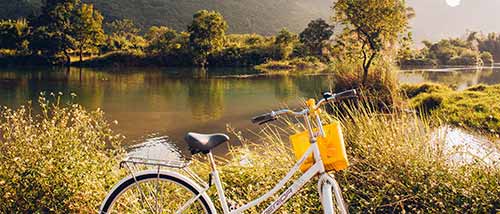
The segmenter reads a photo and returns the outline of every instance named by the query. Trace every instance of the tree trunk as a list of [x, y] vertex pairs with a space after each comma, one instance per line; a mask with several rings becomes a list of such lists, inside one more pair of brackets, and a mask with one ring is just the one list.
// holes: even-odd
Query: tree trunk
[[66, 59], [66, 66], [70, 66], [71, 64], [71, 58], [67, 50], [64, 50], [64, 52]]
[[79, 52], [79, 56], [80, 60], [79, 58], [80, 63], [79, 64], [81, 69], [82, 65], [83, 59], [83, 47], [80, 47]]
[[367, 81], [369, 72], [369, 68], [370, 68], [373, 61], [377, 54], [376, 52], [372, 53], [368, 59], [367, 56], [367, 55], [364, 51], [364, 57], [363, 70], [363, 74], [362, 85], [365, 86], [366, 86]]

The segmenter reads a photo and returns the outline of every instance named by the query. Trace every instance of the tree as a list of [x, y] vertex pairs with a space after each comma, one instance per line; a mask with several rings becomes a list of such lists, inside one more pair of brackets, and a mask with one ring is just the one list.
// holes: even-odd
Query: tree
[[28, 51], [28, 46], [29, 44], [28, 37], [30, 34], [30, 27], [26, 19], [21, 19], [17, 20], [8, 20], [0, 21], [0, 49], [4, 48], [7, 49], [12, 49], [17, 51], [24, 52]]
[[380, 0], [376, 1], [360, 0], [338, 0], [334, 6], [334, 19], [344, 26], [344, 31], [355, 34], [361, 44], [361, 50], [363, 61], [363, 85], [367, 81], [369, 69], [377, 55], [389, 45], [395, 43], [400, 35], [407, 30], [408, 19], [411, 15], [405, 5], [405, 0]]
[[193, 53], [193, 62], [198, 65], [205, 67], [207, 63], [207, 59], [209, 55], [223, 48], [225, 33], [228, 26], [222, 15], [220, 13], [213, 11], [201, 10], [194, 14], [192, 23], [188, 27], [188, 32], [190, 33], [189, 40], [189, 44]]
[[106, 31], [111, 34], [108, 38], [106, 50], [109, 51], [118, 51], [116, 50], [125, 51], [142, 51], [147, 46], [147, 42], [143, 37], [139, 35], [140, 30], [136, 26], [132, 20], [126, 19], [121, 20], [115, 20], [112, 22], [106, 24]]
[[284, 28], [278, 34], [275, 39], [275, 43], [276, 51], [277, 51], [276, 56], [280, 59], [288, 59], [292, 52], [295, 44], [298, 40], [298, 36], [296, 35]]
[[112, 34], [123, 37], [127, 37], [135, 35], [137, 35], [140, 31], [132, 20], [128, 19], [123, 19], [121, 20], [114, 20], [113, 22], [109, 23], [106, 24], [106, 28], [109, 34]]
[[36, 19], [34, 23], [34, 30], [32, 42], [32, 47], [44, 55], [53, 56], [63, 53], [66, 58], [66, 63], [69, 64], [70, 60], [69, 50], [73, 48], [73, 42], [74, 40], [71, 36], [73, 28], [71, 21], [75, 10], [80, 3], [80, 0], [46, 0], [41, 9], [41, 14]]
[[89, 4], [82, 4], [81, 7], [77, 9], [72, 21], [72, 37], [75, 48], [79, 51], [80, 64], [83, 60], [83, 53], [85, 50], [97, 48], [103, 42], [105, 38], [104, 32], [102, 26], [103, 17], [98, 11], [94, 9], [93, 5]]
[[311, 21], [303, 32], [301, 32], [299, 36], [301, 41], [313, 55], [322, 56], [322, 50], [324, 43], [330, 39], [334, 33], [334, 27], [328, 24], [325, 20], [321, 19], [317, 19]]
[[149, 43], [147, 50], [152, 54], [169, 54], [178, 49], [182, 46], [180, 39], [180, 35], [174, 30], [164, 26], [158, 27], [154, 26], [150, 28], [150, 29], [146, 36]]

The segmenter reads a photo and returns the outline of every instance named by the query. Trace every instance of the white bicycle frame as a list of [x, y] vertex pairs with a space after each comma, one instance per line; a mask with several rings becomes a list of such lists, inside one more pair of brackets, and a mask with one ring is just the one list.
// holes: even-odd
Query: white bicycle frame
[[[208, 153], [209, 162], [212, 170], [211, 175], [213, 176], [218, 195], [224, 214], [232, 214], [241, 213], [265, 201], [274, 195], [285, 186], [285, 185], [298, 171], [307, 158], [312, 154], [314, 159], [314, 164], [272, 203], [261, 213], [266, 214], [274, 213], [294, 195], [307, 183], [317, 175], [321, 175], [318, 182], [318, 189], [324, 213], [329, 214], [336, 213], [333, 202], [332, 189], [333, 191], [338, 210], [342, 214], [348, 213], [342, 197], [341, 190], [333, 175], [328, 174], [325, 170], [323, 162], [317, 142], [316, 137], [324, 134], [320, 117], [316, 113], [316, 118], [319, 129], [319, 133], [314, 133], [308, 115], [309, 111], [307, 109], [301, 112], [293, 112], [288, 110], [284, 110], [280, 112], [275, 112], [276, 114], [291, 113], [298, 115], [303, 115], [309, 132], [310, 140], [311, 145], [302, 157], [298, 160], [294, 166], [280, 182], [272, 189], [257, 199], [234, 210], [230, 210], [220, 178], [215, 163], [212, 153]], [[197, 196], [185, 204], [177, 213], [181, 213], [186, 208], [205, 192], [207, 188]]]

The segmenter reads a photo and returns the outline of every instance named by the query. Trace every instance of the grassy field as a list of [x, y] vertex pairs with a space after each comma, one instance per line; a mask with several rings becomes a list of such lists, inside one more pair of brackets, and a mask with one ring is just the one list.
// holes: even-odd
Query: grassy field
[[411, 106], [416, 108], [425, 113], [429, 113], [433, 115], [444, 119], [450, 123], [459, 126], [480, 131], [484, 133], [492, 134], [499, 138], [500, 130], [500, 104], [499, 100], [500, 92], [500, 85], [487, 86], [485, 85], [479, 85], [468, 88], [463, 91], [455, 91], [446, 86], [427, 83], [424, 84], [411, 86], [409, 85], [402, 86], [402, 92], [410, 98], [409, 102]]

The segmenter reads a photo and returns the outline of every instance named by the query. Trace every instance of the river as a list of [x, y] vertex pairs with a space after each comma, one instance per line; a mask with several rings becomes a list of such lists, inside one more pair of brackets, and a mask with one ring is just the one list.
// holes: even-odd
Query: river
[[[225, 132], [227, 123], [238, 130], [256, 129], [249, 120], [252, 116], [285, 106], [297, 106], [301, 97], [314, 97], [329, 89], [333, 81], [329, 75], [271, 76], [260, 76], [252, 69], [233, 68], [213, 69], [207, 71], [185, 68], [159, 68], [97, 69], [43, 69], [25, 68], [21, 69], [1, 68], [0, 73], [0, 105], [15, 108], [29, 101], [36, 101], [41, 92], [62, 92], [67, 102], [71, 99], [70, 93], [78, 94], [74, 101], [90, 109], [101, 108], [110, 121], [119, 121], [114, 129], [126, 137], [126, 146], [144, 143], [170, 142], [168, 149], [187, 150], [182, 138], [187, 131], [208, 132]], [[491, 84], [500, 84], [500, 67], [493, 68], [451, 68], [401, 71], [397, 74], [401, 83], [416, 83], [429, 81], [455, 85], [459, 90], [478, 83]]]

